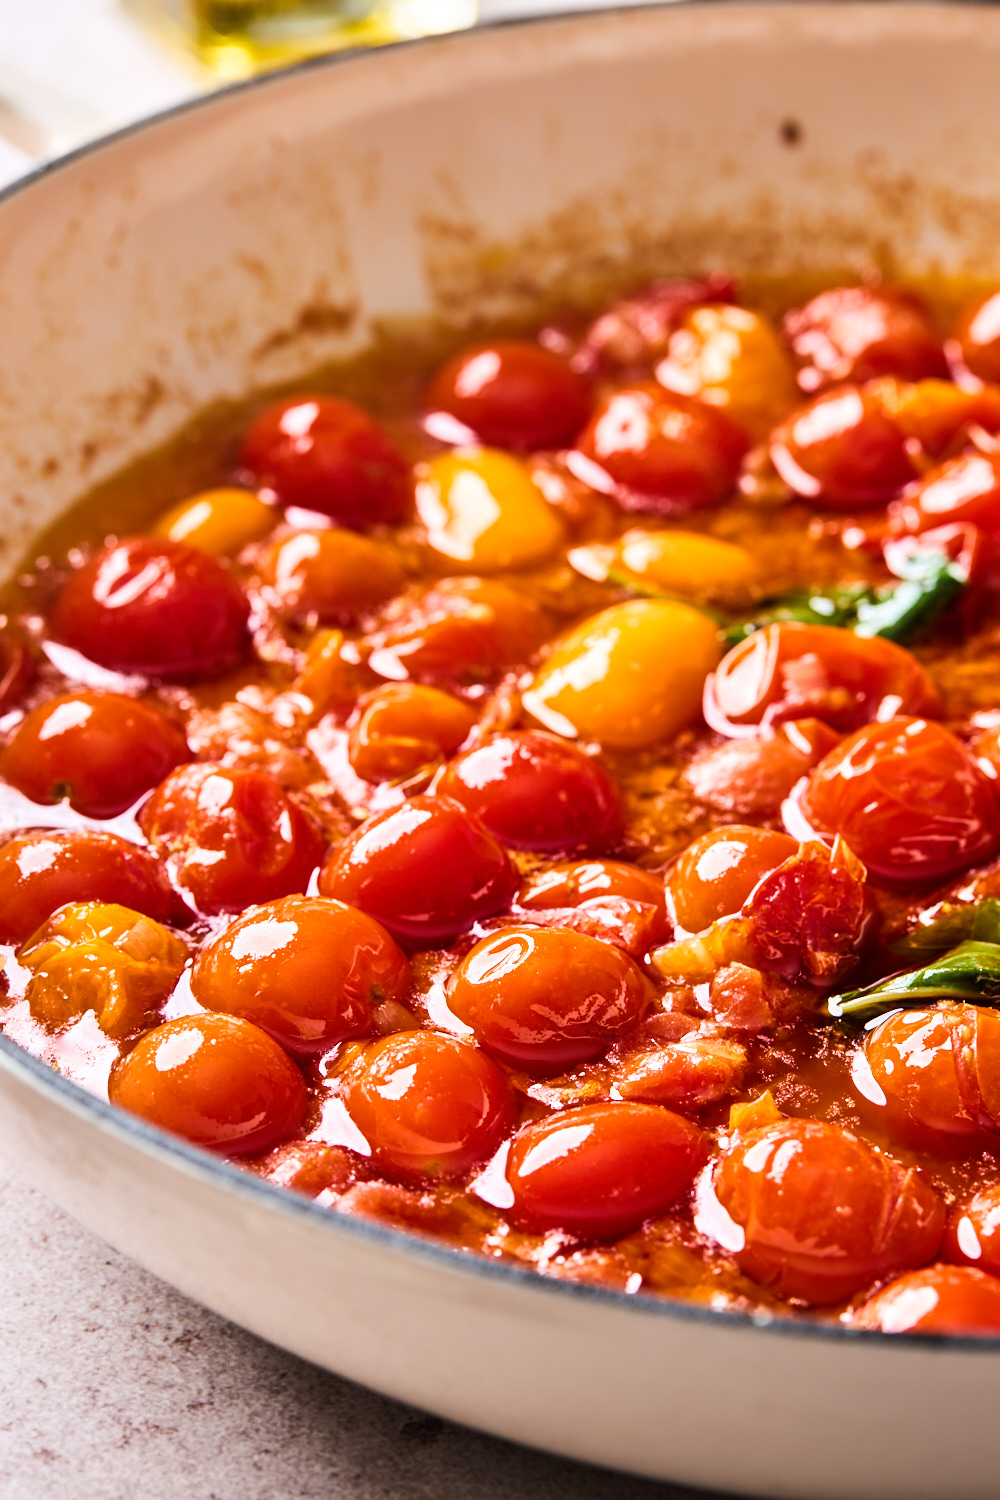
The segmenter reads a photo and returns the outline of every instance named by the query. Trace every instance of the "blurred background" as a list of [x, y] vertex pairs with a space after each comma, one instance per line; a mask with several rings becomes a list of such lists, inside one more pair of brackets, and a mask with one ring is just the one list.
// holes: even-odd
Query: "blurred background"
[[29, 0], [0, 0], [0, 186], [7, 184], [35, 166], [94, 137], [223, 84], [308, 56], [541, 13], [602, 8], [609, 0]]

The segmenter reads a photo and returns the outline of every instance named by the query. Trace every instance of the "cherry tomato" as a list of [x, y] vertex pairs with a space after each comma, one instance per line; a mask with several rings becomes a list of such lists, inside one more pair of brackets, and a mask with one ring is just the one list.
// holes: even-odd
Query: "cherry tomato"
[[380, 688], [362, 698], [358, 705], [358, 717], [351, 727], [348, 748], [349, 760], [356, 774], [372, 783], [404, 777], [456, 750], [468, 736], [476, 721], [476, 713], [470, 706], [452, 695], [433, 688], [409, 683], [398, 683]]
[[1000, 1145], [1000, 1015], [991, 1009], [970, 1004], [944, 1003], [933, 1009], [897, 1011], [868, 1035], [852, 1069], [855, 1087], [867, 1113], [900, 1141], [954, 1154], [967, 1154]]
[[989, 858], [996, 848], [1000, 823], [994, 787], [963, 744], [940, 725], [917, 718], [897, 718], [871, 725], [848, 737], [811, 772], [797, 804], [808, 825], [820, 834], [840, 834], [873, 875], [894, 885], [933, 884]]
[[228, 1016], [207, 1014], [186, 1016], [168, 1022], [143, 1035], [132, 1051], [113, 1067], [108, 1087], [111, 1102], [193, 1143], [228, 1155], [241, 1156], [264, 1151], [291, 1135], [301, 1123], [309, 1099], [302, 1074], [275, 1041], [254, 1024]]
[[881, 401], [873, 392], [854, 386], [840, 386], [818, 396], [792, 414], [771, 435], [770, 456], [776, 470], [795, 493], [824, 506], [840, 509], [851, 509], [884, 503], [897, 495], [917, 474], [902, 430], [886, 412]]
[[901, 1276], [882, 1289], [860, 1309], [854, 1321], [855, 1326], [887, 1333], [918, 1333], [942, 1335], [994, 1335], [1000, 1331], [1000, 1282], [979, 1270], [964, 1266], [933, 1265]]
[[911, 487], [891, 511], [891, 529], [898, 533], [920, 534], [948, 523], [957, 522], [973, 523], [992, 536], [1000, 533], [1000, 455], [968, 453], [949, 460], [930, 471]]
[[185, 544], [146, 537], [126, 539], [102, 549], [68, 578], [49, 619], [53, 635], [95, 663], [114, 670], [165, 679], [211, 677], [233, 666], [245, 650], [248, 604], [236, 582], [216, 559]]
[[158, 921], [170, 920], [173, 904], [172, 895], [162, 867], [140, 847], [108, 833], [48, 831], [20, 835], [0, 845], [0, 942], [19, 945], [32, 935], [58, 908], [72, 902], [97, 901], [132, 908]]
[[472, 578], [450, 578], [398, 601], [387, 613], [386, 626], [366, 639], [371, 651], [368, 665], [381, 676], [395, 680], [480, 681], [516, 664], [527, 662], [540, 646], [550, 627], [539, 605], [506, 583]]
[[655, 282], [639, 291], [614, 303], [591, 324], [574, 359], [574, 366], [592, 372], [649, 366], [666, 353], [670, 337], [688, 310], [702, 303], [733, 303], [737, 291], [731, 277], [723, 273], [710, 273], [705, 279], [673, 278]]
[[578, 475], [598, 490], [612, 495], [624, 509], [669, 515], [713, 505], [732, 490], [750, 440], [724, 411], [703, 401], [651, 385], [616, 391], [603, 402], [578, 440], [577, 450], [585, 462]]
[[454, 798], [474, 814], [504, 844], [551, 855], [602, 852], [617, 845], [622, 835], [623, 815], [618, 789], [599, 763], [572, 744], [541, 731], [516, 731], [495, 735], [457, 757], [444, 771], [437, 790]]
[[409, 990], [409, 963], [395, 942], [372, 918], [338, 901], [294, 895], [251, 908], [199, 954], [191, 974], [191, 992], [205, 1009], [241, 1017], [261, 1027], [291, 1052], [322, 1052], [342, 1041], [371, 1033], [373, 1008], [386, 1000], [401, 1001]]
[[442, 796], [415, 796], [402, 805], [372, 816], [331, 853], [319, 874], [319, 893], [354, 905], [371, 915], [400, 940], [427, 947], [467, 930], [477, 920], [507, 908], [518, 882], [508, 856], [490, 833], [456, 801]]
[[639, 968], [616, 947], [571, 930], [526, 927], [508, 927], [480, 941], [465, 957], [447, 983], [448, 1002], [453, 1013], [475, 1031], [478, 1042], [508, 1065], [536, 1072], [562, 1072], [603, 1055], [616, 1036], [638, 1023], [650, 1000], [650, 989]]
[[139, 822], [153, 849], [165, 859], [173, 880], [186, 900], [205, 915], [241, 911], [249, 905], [304, 891], [314, 870], [322, 859], [325, 842], [319, 827], [285, 791], [274, 777], [263, 771], [231, 768], [209, 762], [179, 767], [160, 786], [141, 810]]
[[404, 584], [404, 569], [395, 555], [379, 542], [337, 527], [321, 531], [298, 531], [276, 543], [262, 557], [261, 576], [277, 594], [281, 611], [292, 618], [312, 618], [321, 623], [347, 622], [393, 597]]
[[700, 397], [714, 406], [724, 408], [729, 416], [756, 441], [764, 440], [773, 426], [795, 406], [800, 398], [793, 362], [787, 347], [768, 317], [741, 307], [722, 304], [696, 307], [688, 311], [670, 340], [668, 357], [656, 366], [656, 379], [669, 390]]
[[1000, 1184], [995, 1183], [977, 1192], [969, 1201], [960, 1201], [951, 1212], [946, 1230], [943, 1254], [949, 1262], [971, 1265], [994, 1276], [1000, 1277]]
[[891, 714], [935, 715], [941, 710], [937, 689], [912, 653], [880, 637], [867, 638], [831, 626], [782, 623], [767, 626], [733, 648], [706, 682], [703, 709], [710, 726], [724, 734], [736, 737], [758, 734], [758, 726], [772, 726], [786, 720], [813, 717], [844, 733]]
[[501, 448], [524, 451], [565, 446], [573, 441], [590, 416], [591, 396], [587, 382], [559, 356], [535, 344], [513, 340], [502, 340], [460, 351], [435, 376], [427, 392], [426, 405], [430, 412], [444, 412], [455, 418], [482, 443]]
[[1000, 382], [1000, 293], [993, 293], [975, 304], [962, 314], [955, 328], [954, 337], [958, 345], [962, 361], [968, 370], [981, 381]]
[[878, 927], [879, 909], [866, 887], [866, 869], [847, 846], [838, 840], [832, 851], [813, 839], [801, 845], [795, 855], [763, 877], [746, 902], [742, 913], [749, 923], [748, 946], [758, 968], [791, 981], [804, 981], [822, 988], [830, 988], [849, 973]]
[[695, 840], [681, 855], [669, 877], [668, 887], [678, 921], [688, 932], [700, 932], [722, 917], [739, 911], [762, 877], [798, 852], [797, 842], [785, 834], [749, 826], [733, 825], [712, 831]]
[[984, 386], [976, 392], [963, 389], [951, 381], [931, 379], [910, 383], [902, 382], [892, 377], [885, 377], [867, 386], [907, 439], [914, 439], [927, 456], [939, 457], [968, 441], [968, 429], [975, 424], [990, 434], [996, 432], [1000, 426], [1000, 386]]
[[576, 907], [585, 902], [610, 897], [655, 908], [655, 924], [652, 930], [652, 941], [665, 941], [669, 928], [665, 904], [665, 890], [662, 876], [628, 863], [604, 860], [561, 862], [533, 875], [522, 885], [517, 897], [517, 905], [528, 910]]
[[818, 719], [794, 719], [780, 725], [775, 731], [756, 734], [751, 738], [730, 741], [700, 754], [685, 769], [681, 780], [695, 797], [717, 811], [762, 818], [774, 816], [799, 780], [839, 742], [837, 732]]
[[170, 770], [191, 757], [183, 733], [156, 709], [141, 701], [112, 693], [84, 692], [53, 697], [28, 714], [0, 755], [0, 776], [37, 804], [51, 804], [67, 799], [73, 809], [90, 818], [110, 818], [122, 813], [165, 777]]
[[707, 1154], [707, 1139], [697, 1125], [662, 1106], [623, 1102], [574, 1107], [523, 1128], [513, 1140], [506, 1176], [514, 1197], [511, 1217], [520, 1227], [537, 1232], [559, 1228], [585, 1238], [612, 1239], [636, 1229], [645, 1219], [667, 1212], [690, 1187]]
[[402, 520], [409, 503], [409, 477], [406, 463], [377, 423], [354, 403], [332, 396], [305, 394], [277, 402], [260, 413], [244, 436], [238, 463], [252, 477], [257, 486], [274, 492], [281, 507], [297, 507], [329, 516], [339, 524], [357, 530]]
[[349, 1065], [342, 1078], [341, 1096], [352, 1119], [371, 1146], [373, 1164], [392, 1179], [415, 1184], [460, 1178], [493, 1155], [514, 1122], [514, 1102], [511, 1088], [501, 1069], [480, 1049], [446, 1035], [424, 1031], [406, 1031], [376, 1041]]
[[848, 380], [859, 382], [883, 375], [894, 375], [913, 381], [933, 376], [946, 377], [948, 373], [942, 346], [925, 307], [915, 295], [898, 287], [838, 287], [820, 293], [802, 308], [790, 311], [784, 319], [784, 331], [801, 363], [798, 382], [807, 392]]
[[727, 1243], [744, 1273], [782, 1297], [820, 1306], [841, 1302], [885, 1275], [923, 1264], [935, 1255], [942, 1237], [945, 1215], [943, 1202], [914, 1169], [902, 1167], [839, 1126], [807, 1119], [789, 1119], [740, 1134], [734, 1147], [722, 1157], [714, 1172], [714, 1192], [730, 1221]]

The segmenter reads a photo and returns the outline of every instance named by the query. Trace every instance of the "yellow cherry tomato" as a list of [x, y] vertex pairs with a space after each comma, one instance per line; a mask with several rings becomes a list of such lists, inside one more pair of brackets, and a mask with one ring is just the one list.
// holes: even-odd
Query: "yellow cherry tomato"
[[724, 597], [747, 590], [757, 579], [759, 570], [755, 559], [744, 548], [703, 534], [677, 530], [646, 532], [637, 530], [626, 534], [619, 544], [616, 570], [624, 577], [634, 579], [651, 586], [693, 598]]
[[564, 540], [563, 524], [532, 480], [525, 465], [507, 453], [486, 448], [461, 450], [438, 456], [419, 469], [416, 496], [418, 513], [428, 531], [429, 545], [441, 555], [483, 573], [530, 567], [545, 561]]
[[599, 740], [613, 749], [642, 748], [674, 734], [694, 718], [700, 706], [705, 679], [718, 663], [721, 653], [715, 624], [707, 615], [682, 602], [643, 598], [607, 608], [560, 639], [523, 698], [524, 707], [542, 726], [565, 736]]
[[657, 377], [665, 386], [722, 407], [755, 441], [765, 438], [773, 426], [801, 401], [791, 356], [774, 326], [762, 315], [737, 306], [718, 304], [693, 308], [670, 339], [668, 356], [657, 369]]
[[249, 490], [233, 487], [204, 491], [178, 504], [161, 517], [154, 528], [153, 534], [172, 541], [185, 543], [216, 556], [235, 555], [246, 545], [267, 535], [280, 517], [280, 513]]

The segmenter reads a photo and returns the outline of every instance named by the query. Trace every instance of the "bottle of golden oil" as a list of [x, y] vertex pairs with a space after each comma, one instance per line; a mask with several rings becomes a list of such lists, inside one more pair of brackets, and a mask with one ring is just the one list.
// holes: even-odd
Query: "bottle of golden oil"
[[125, 0], [128, 7], [175, 42], [180, 42], [222, 80], [237, 78], [330, 51], [369, 46], [460, 29], [476, 24], [479, 0]]

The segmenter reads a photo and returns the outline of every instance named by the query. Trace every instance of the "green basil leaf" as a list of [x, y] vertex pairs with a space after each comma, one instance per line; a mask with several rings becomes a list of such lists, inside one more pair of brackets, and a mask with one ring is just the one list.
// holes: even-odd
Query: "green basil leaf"
[[972, 999], [982, 1003], [1000, 1006], [1000, 944], [971, 939], [961, 943], [949, 953], [920, 969], [896, 975], [865, 988], [830, 997], [827, 1002], [827, 1012], [833, 1019], [864, 1023], [892, 1010], [915, 1003], [919, 1005], [940, 998]]

